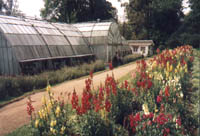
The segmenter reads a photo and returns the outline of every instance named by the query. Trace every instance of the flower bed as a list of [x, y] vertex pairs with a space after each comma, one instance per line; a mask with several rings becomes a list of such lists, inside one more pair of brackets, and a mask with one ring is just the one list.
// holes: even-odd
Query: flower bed
[[46, 87], [50, 98], [43, 98], [43, 107], [38, 113], [33, 114], [34, 109], [31, 104], [31, 100], [28, 101], [27, 111], [31, 118], [31, 122], [34, 135], [72, 135], [100, 136], [104, 135], [113, 136], [139, 135], [143, 136], [156, 135], [195, 135], [193, 133], [197, 126], [197, 122], [193, 115], [192, 109], [192, 105], [190, 105], [190, 97], [191, 85], [189, 82], [191, 76], [191, 72], [190, 68], [193, 60], [193, 50], [191, 46], [184, 46], [171, 50], [165, 50], [161, 53], [157, 50], [158, 55], [149, 61], [147, 63], [143, 60], [137, 62], [137, 71], [132, 74], [132, 79], [121, 84], [120, 84], [114, 79], [114, 75], [107, 76], [103, 85], [102, 83], [97, 90], [92, 90], [92, 73], [90, 73], [90, 77], [85, 82], [85, 87], [80, 98], [74, 89], [73, 94], [66, 94], [67, 96], [68, 103], [65, 103], [63, 93], [58, 99], [54, 99], [53, 94], [50, 90], [50, 86]]

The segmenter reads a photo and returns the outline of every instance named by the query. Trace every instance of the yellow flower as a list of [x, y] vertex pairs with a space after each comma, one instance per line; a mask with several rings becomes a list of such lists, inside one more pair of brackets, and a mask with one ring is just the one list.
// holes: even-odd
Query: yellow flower
[[49, 92], [51, 88], [51, 86], [49, 84], [46, 88], [46, 91]]
[[100, 112], [100, 114], [103, 120], [104, 119], [106, 118], [105, 113], [106, 115], [105, 109], [101, 109]]
[[169, 60], [167, 63], [167, 68], [166, 66], [168, 72], [169, 70]]
[[172, 72], [173, 70], [173, 66], [171, 64], [170, 67], [169, 72]]
[[178, 72], [176, 68], [175, 70], [175, 74]]
[[56, 130], [55, 129], [51, 127], [50, 129], [50, 133], [51, 132], [54, 134], [56, 134]]
[[47, 105], [47, 109], [48, 113], [51, 111], [52, 105], [50, 101]]
[[55, 112], [57, 117], [58, 117], [61, 111], [60, 106], [57, 106], [56, 111]]
[[152, 69], [155, 69], [157, 66], [157, 64], [155, 60], [152, 65]]
[[185, 69], [185, 73], [189, 72], [188, 71], [186, 67]]
[[145, 115], [149, 115], [150, 113], [149, 112], [148, 105], [147, 104], [143, 104], [142, 107], [144, 111]]
[[42, 111], [40, 109], [38, 112], [40, 119], [43, 119]]
[[39, 124], [39, 120], [37, 118], [35, 121], [35, 127], [38, 128]]
[[169, 76], [169, 72], [167, 70], [165, 73], [166, 75], [167, 80]]
[[46, 97], [44, 95], [42, 98], [42, 104], [45, 105], [46, 105]]
[[56, 120], [52, 120], [50, 124], [51, 127], [54, 127], [56, 125], [57, 121]]
[[61, 132], [59, 133], [64, 134], [66, 127], [62, 126], [61, 131]]

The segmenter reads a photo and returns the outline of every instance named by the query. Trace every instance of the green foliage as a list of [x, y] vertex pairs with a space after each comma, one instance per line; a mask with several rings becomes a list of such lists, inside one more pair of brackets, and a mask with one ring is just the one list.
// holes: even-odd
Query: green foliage
[[123, 63], [124, 64], [135, 61], [136, 60], [142, 58], [142, 55], [140, 54], [131, 54], [133, 55], [128, 55], [124, 57], [122, 61]]
[[87, 114], [80, 116], [77, 117], [76, 127], [75, 132], [78, 134], [82, 136], [100, 136], [105, 135], [109, 136], [111, 132], [109, 132], [110, 128], [110, 127], [106, 121], [102, 119], [100, 115], [94, 111], [89, 111]]
[[183, 18], [182, 7], [182, 0], [166, 0], [162, 1], [158, 0], [130, 0], [129, 5], [126, 7], [128, 16], [128, 25], [126, 28], [130, 31], [125, 31], [129, 34], [124, 34], [127, 39], [127, 37], [129, 38], [130, 33], [132, 30], [131, 39], [136, 39], [140, 40], [147, 39], [152, 39], [155, 43], [155, 47], [156, 49], [158, 45], [166, 45], [166, 42], [169, 38], [179, 27], [181, 23], [181, 18]]
[[50, 71], [42, 73], [38, 75], [30, 76], [23, 76], [11, 77], [7, 77], [1, 76], [0, 79], [0, 100], [6, 99], [6, 97], [16, 97], [28, 92], [32, 91], [34, 89], [38, 89], [45, 88], [48, 82], [52, 85], [63, 82], [64, 81], [74, 79], [82, 76], [89, 75], [89, 72], [92, 71], [96, 72], [97, 71], [104, 70], [105, 68], [104, 62], [99, 60], [96, 61], [96, 62], [89, 64], [84, 64], [80, 66], [70, 67], [65, 67], [59, 70], [55, 71]]
[[190, 4], [191, 10], [188, 15], [186, 15], [182, 24], [179, 28], [170, 38], [167, 42], [167, 44], [171, 45], [171, 47], [179, 46], [180, 45], [187, 44], [191, 45], [195, 48], [199, 48], [200, 38], [200, 32], [198, 31], [200, 28], [200, 4], [198, 0], [190, 0]]
[[32, 132], [29, 130], [33, 130], [32, 129], [31, 125], [26, 125], [22, 127], [17, 129], [11, 133], [6, 135], [7, 136], [34, 136]]
[[133, 95], [131, 91], [129, 91], [121, 89], [118, 88], [117, 91], [117, 96], [112, 95], [111, 98], [112, 107], [111, 108], [111, 112], [109, 114], [109, 118], [116, 123], [119, 124], [123, 125], [125, 118], [134, 110], [136, 109], [132, 109]]
[[116, 9], [112, 7], [111, 3], [110, 3], [105, 0], [55, 0], [53, 1], [49, 0], [45, 0], [45, 5], [44, 9], [41, 10], [41, 14], [43, 18], [47, 18], [51, 20], [52, 21], [66, 22], [69, 23], [76, 22], [93, 21], [99, 19], [103, 20], [108, 19], [114, 18], [116, 15]]

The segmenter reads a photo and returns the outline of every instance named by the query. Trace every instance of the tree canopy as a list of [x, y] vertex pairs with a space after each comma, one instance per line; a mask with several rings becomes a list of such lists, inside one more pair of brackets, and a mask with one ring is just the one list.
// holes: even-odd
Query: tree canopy
[[76, 22], [93, 21], [99, 19], [103, 20], [110, 19], [116, 17], [116, 9], [112, 7], [111, 3], [110, 3], [105, 0], [52, 0], [44, 0], [45, 5], [41, 12], [42, 17], [48, 19], [52, 21], [66, 22], [69, 23]]
[[200, 1], [198, 0], [189, 0], [191, 10], [188, 15], [186, 15], [182, 24], [173, 35], [172, 34], [169, 40], [168, 39], [168, 44], [173, 46], [174, 48], [177, 45], [189, 44], [193, 46], [194, 47], [199, 48], [200, 46], [200, 12]]
[[132, 34], [131, 39], [152, 39], [157, 44], [155, 45], [160, 45], [165, 44], [165, 43], [171, 35], [172, 34], [178, 29], [181, 24], [181, 19], [183, 18], [182, 7], [182, 0], [130, 0], [128, 5], [126, 6], [128, 19], [128, 23], [127, 23], [131, 28]]

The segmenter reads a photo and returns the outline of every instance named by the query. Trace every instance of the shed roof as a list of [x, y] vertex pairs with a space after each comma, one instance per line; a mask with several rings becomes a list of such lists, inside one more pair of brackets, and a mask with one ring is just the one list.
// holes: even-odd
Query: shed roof
[[84, 23], [72, 24], [79, 29], [88, 40], [91, 46], [92, 45], [117, 45], [122, 44], [122, 41], [119, 29], [118, 30], [118, 25], [114, 22], [98, 22], [94, 23]]
[[153, 40], [128, 40], [129, 47], [130, 46], [153, 46], [154, 44]]
[[8, 41], [7, 47], [8, 46], [12, 47], [14, 52], [16, 56], [19, 61], [36, 60], [47, 59], [60, 58], [84, 55], [90, 55], [92, 54], [91, 50], [88, 45], [81, 32], [77, 28], [72, 25], [57, 23], [50, 23], [45, 21], [28, 19], [20, 18], [13, 17], [0, 15], [0, 31]]

